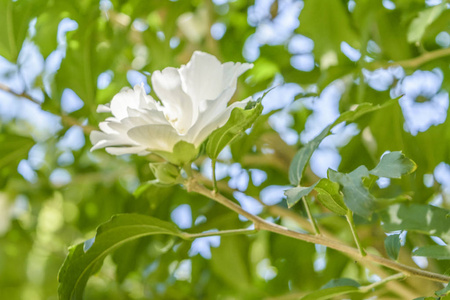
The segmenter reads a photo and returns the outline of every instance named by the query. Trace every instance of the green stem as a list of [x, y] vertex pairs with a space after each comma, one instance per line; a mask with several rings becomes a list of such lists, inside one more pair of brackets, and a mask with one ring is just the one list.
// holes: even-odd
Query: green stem
[[385, 278], [379, 281], [366, 286], [363, 286], [359, 287], [359, 291], [363, 293], [369, 292], [372, 289], [382, 285], [390, 281], [402, 279], [408, 277], [404, 274], [402, 273], [398, 273], [391, 276]]
[[406, 60], [389, 62], [382, 62], [376, 61], [366, 65], [366, 69], [373, 70], [380, 68], [387, 68], [393, 66], [400, 66], [404, 68], [416, 69], [422, 65], [431, 61], [445, 57], [450, 56], [450, 48], [441, 49], [424, 53], [423, 55], [410, 59]]
[[346, 215], [347, 222], [349, 223], [352, 234], [357, 247], [361, 255], [362, 256], [366, 256], [366, 253], [364, 249], [361, 244], [361, 242], [358, 235], [357, 236], [356, 227], [353, 218], [353, 213], [349, 210], [347, 214]]
[[291, 230], [283, 226], [273, 223], [267, 221], [242, 209], [238, 204], [218, 193], [215, 193], [200, 184], [194, 180], [189, 180], [186, 184], [187, 191], [195, 192], [211, 199], [219, 203], [252, 221], [257, 229], [269, 231], [278, 234], [311, 243], [323, 245], [327, 247], [355, 257], [355, 261], [365, 261], [375, 263], [397, 271], [401, 272], [407, 276], [413, 276], [437, 282], [447, 283], [450, 281], [450, 277], [448, 276], [423, 270], [398, 263], [394, 261], [372, 254], [368, 254], [365, 256], [358, 255], [359, 253], [357, 249], [321, 235], [310, 235]]
[[256, 229], [231, 229], [233, 230], [214, 231], [198, 233], [186, 233], [182, 236], [186, 239], [194, 239], [203, 237], [214, 236], [227, 236], [245, 234], [253, 234], [258, 232], [258, 230]]
[[302, 197], [302, 200], [307, 213], [309, 219], [313, 227], [314, 231], [316, 235], [320, 235], [320, 230], [315, 220], [312, 215], [310, 210], [309, 205], [305, 197]]
[[213, 191], [216, 193], [218, 193], [217, 181], [216, 176], [216, 160], [214, 159], [211, 160], [212, 170], [213, 186]]

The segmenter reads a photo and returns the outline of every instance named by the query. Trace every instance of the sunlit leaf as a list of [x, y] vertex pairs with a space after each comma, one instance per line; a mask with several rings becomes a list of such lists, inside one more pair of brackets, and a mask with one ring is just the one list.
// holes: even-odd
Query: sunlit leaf
[[127, 242], [146, 236], [158, 234], [164, 234], [176, 236], [181, 236], [182, 234], [175, 225], [149, 216], [134, 214], [124, 214], [114, 216], [111, 220], [98, 227], [95, 239], [90, 244], [82, 243], [70, 248], [69, 253], [59, 273], [59, 285], [58, 292], [61, 299], [82, 299], [85, 286], [90, 276], [98, 270], [104, 258], [111, 252]]
[[373, 169], [369, 172], [372, 174], [379, 177], [399, 178], [403, 175], [408, 174], [414, 171], [417, 167], [415, 163], [399, 151], [395, 152], [391, 152], [384, 155], [381, 159], [380, 163]]
[[257, 103], [255, 107], [248, 109], [234, 108], [229, 119], [226, 124], [212, 132], [208, 140], [206, 147], [206, 152], [211, 159], [216, 159], [225, 146], [229, 144], [234, 140], [240, 136], [245, 130], [251, 126], [256, 119], [261, 113], [263, 108], [261, 104]]
[[344, 203], [342, 194], [340, 192], [339, 184], [331, 181], [327, 179], [321, 179], [314, 188], [317, 192], [317, 198], [326, 208], [335, 213], [339, 215], [346, 215], [348, 209]]

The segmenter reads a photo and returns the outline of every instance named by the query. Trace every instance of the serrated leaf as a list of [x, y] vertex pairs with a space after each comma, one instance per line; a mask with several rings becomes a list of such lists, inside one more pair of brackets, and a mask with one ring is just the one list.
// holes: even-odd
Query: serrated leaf
[[212, 132], [208, 140], [206, 147], [206, 153], [211, 159], [215, 160], [223, 149], [234, 140], [240, 136], [243, 132], [253, 124], [256, 119], [262, 112], [263, 106], [258, 102], [255, 107], [250, 109], [234, 108], [231, 113], [230, 117], [226, 123], [226, 124]]
[[303, 174], [310, 159], [312, 155], [317, 148], [325, 137], [327, 137], [333, 127], [343, 122], [352, 122], [356, 120], [362, 116], [368, 113], [373, 112], [391, 105], [397, 102], [398, 99], [394, 99], [387, 101], [383, 104], [374, 106], [370, 103], [363, 103], [359, 105], [353, 110], [342, 113], [338, 119], [330, 125], [325, 128], [321, 133], [299, 150], [295, 155], [290, 165], [289, 172], [289, 180], [292, 185], [300, 185]]
[[397, 260], [398, 258], [399, 253], [401, 245], [400, 239], [400, 235], [398, 234], [394, 234], [386, 237], [384, 242], [386, 251], [389, 257], [394, 260]]
[[313, 190], [315, 185], [308, 187], [295, 187], [288, 190], [286, 190], [284, 194], [287, 196], [287, 201], [286, 199], [289, 208], [290, 208], [298, 202], [301, 198], [306, 196]]
[[93, 243], [86, 251], [84, 242], [70, 248], [69, 253], [64, 262], [60, 270], [58, 278], [59, 284], [58, 292], [61, 300], [71, 300], [82, 299], [85, 286], [90, 276], [97, 271], [100, 267], [104, 258], [111, 252], [127, 242], [146, 236], [158, 234], [164, 234], [182, 237], [182, 234], [175, 225], [152, 217], [136, 214], [124, 214], [114, 216], [107, 222], [99, 226]]
[[380, 177], [399, 178], [403, 175], [412, 173], [416, 170], [417, 166], [413, 161], [408, 158], [400, 151], [392, 152], [383, 155], [379, 164], [375, 168], [370, 171], [370, 174]]
[[371, 216], [376, 207], [376, 199], [369, 193], [368, 189], [364, 186], [362, 181], [362, 177], [369, 177], [369, 172], [365, 166], [361, 166], [351, 172], [347, 174], [338, 172], [333, 170], [329, 169], [328, 174], [328, 178], [333, 181], [338, 183], [342, 186], [342, 190], [344, 195], [343, 199], [348, 208], [357, 214], [363, 217], [368, 218]]
[[447, 217], [446, 217], [449, 211], [445, 209], [429, 205], [422, 205], [414, 204], [410, 205], [402, 204], [397, 204], [389, 207], [387, 209], [380, 212], [380, 216], [383, 223], [383, 228], [387, 231], [403, 230], [420, 232], [425, 234], [439, 237], [448, 243], [450, 243], [450, 223]]
[[414, 251], [413, 250], [413, 255], [418, 256], [423, 256], [440, 260], [450, 260], [450, 246], [438, 245], [431, 245], [427, 246], [424, 246], [419, 248]]
[[327, 179], [321, 179], [314, 188], [317, 192], [317, 198], [326, 208], [335, 213], [339, 215], [346, 215], [348, 209], [344, 202], [342, 194], [340, 192], [339, 184], [331, 181]]

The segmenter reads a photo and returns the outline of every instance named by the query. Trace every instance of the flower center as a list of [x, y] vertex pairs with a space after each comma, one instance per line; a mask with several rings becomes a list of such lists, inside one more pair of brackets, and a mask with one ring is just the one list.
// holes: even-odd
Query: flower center
[[186, 132], [187, 131], [186, 128], [182, 127], [177, 116], [170, 116], [169, 114], [165, 113], [165, 117], [167, 120], [177, 132], [180, 135], [184, 135]]

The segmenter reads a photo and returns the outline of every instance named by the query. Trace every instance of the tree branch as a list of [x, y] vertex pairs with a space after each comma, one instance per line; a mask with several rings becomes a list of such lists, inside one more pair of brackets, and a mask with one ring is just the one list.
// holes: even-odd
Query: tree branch
[[450, 281], [450, 277], [443, 275], [419, 269], [401, 264], [379, 256], [368, 253], [365, 257], [360, 255], [358, 249], [349, 246], [322, 236], [314, 236], [293, 231], [285, 227], [267, 221], [257, 216], [247, 212], [234, 202], [218, 193], [216, 193], [199, 184], [192, 178], [186, 182], [186, 188], [190, 191], [203, 195], [225, 206], [252, 221], [257, 229], [264, 230], [290, 237], [300, 240], [316, 244], [320, 244], [344, 253], [354, 256], [356, 261], [370, 261], [394, 270], [401, 272], [407, 276], [414, 276], [438, 282], [447, 283]]
[[[96, 129], [95, 128], [89, 125], [82, 125], [80, 121], [77, 119], [70, 116], [64, 114], [60, 114], [59, 117], [61, 117], [61, 122], [66, 125], [69, 126], [77, 126], [81, 127], [83, 131], [87, 134], [88, 134], [92, 131]], [[14, 91], [9, 87], [5, 85], [0, 83], [0, 90], [4, 91], [14, 96], [26, 99], [40, 106], [41, 106], [41, 102], [35, 99], [30, 95], [24, 92], [20, 93], [18, 93]]]
[[441, 49], [424, 53], [420, 56], [411, 59], [399, 61], [385, 62], [381, 62], [377, 61], [370, 63], [365, 66], [366, 69], [373, 70], [381, 68], [387, 68], [393, 66], [399, 66], [404, 68], [408, 68], [415, 69], [424, 64], [431, 61], [441, 58], [445, 57], [450, 56], [450, 48]]

